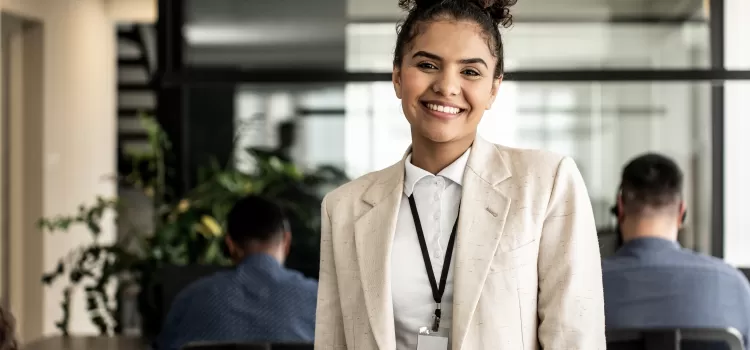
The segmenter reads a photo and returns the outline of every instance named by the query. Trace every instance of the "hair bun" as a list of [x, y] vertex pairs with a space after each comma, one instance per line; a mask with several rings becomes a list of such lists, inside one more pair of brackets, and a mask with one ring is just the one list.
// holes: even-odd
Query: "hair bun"
[[406, 11], [411, 11], [418, 8], [421, 9], [426, 9], [432, 6], [442, 2], [444, 0], [399, 0], [398, 4], [400, 8]]
[[468, 4], [473, 4], [482, 9], [498, 24], [508, 28], [512, 23], [512, 16], [510, 13], [510, 7], [516, 4], [518, 0], [399, 0], [398, 4], [400, 8], [406, 11], [413, 11], [416, 9], [420, 9], [425, 10], [433, 6], [443, 3], [450, 2]]
[[505, 27], [511, 26], [512, 22], [512, 16], [510, 12], [510, 7], [516, 4], [518, 0], [473, 0], [476, 4], [485, 10], [495, 22]]

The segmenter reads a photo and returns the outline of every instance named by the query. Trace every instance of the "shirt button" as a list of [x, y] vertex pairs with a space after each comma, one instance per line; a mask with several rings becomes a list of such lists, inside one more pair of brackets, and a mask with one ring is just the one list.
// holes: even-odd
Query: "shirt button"
[[437, 201], [441, 200], [440, 199], [440, 195], [436, 193], [434, 196], [434, 200]]
[[434, 219], [436, 219], [436, 220], [440, 218], [440, 213], [438, 212], [437, 211], [434, 215]]

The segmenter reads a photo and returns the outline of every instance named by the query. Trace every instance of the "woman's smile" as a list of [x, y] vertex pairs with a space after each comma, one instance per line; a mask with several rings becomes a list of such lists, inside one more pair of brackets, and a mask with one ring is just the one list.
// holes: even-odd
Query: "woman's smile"
[[462, 108], [453, 104], [445, 102], [437, 101], [420, 101], [420, 105], [422, 106], [424, 111], [429, 115], [439, 119], [450, 120], [458, 118], [464, 115], [467, 110], [466, 108]]

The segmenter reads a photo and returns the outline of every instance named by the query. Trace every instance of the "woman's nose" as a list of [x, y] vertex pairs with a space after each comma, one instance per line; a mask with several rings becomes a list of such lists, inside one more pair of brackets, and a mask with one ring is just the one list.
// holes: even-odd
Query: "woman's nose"
[[456, 74], [444, 73], [434, 82], [433, 87], [433, 91], [442, 95], [447, 96], [455, 96], [460, 94], [461, 90], [460, 77], [454, 76]]

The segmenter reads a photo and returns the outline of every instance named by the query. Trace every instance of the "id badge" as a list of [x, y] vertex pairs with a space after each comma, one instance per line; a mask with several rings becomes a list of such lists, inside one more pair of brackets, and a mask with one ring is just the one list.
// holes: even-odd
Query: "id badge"
[[418, 335], [417, 350], [450, 350], [450, 330], [445, 328], [441, 328], [436, 331], [432, 331], [430, 327], [420, 327]]

